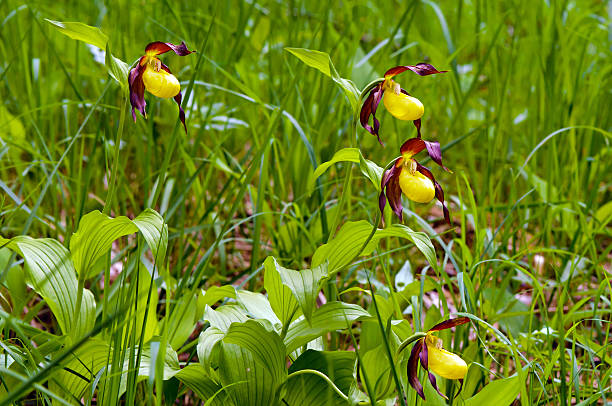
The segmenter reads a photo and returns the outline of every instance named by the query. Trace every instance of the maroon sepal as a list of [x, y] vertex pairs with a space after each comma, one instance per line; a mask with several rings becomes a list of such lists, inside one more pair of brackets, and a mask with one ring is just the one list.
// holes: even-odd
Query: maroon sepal
[[159, 55], [167, 52], [171, 51], [180, 56], [184, 56], [197, 51], [189, 51], [185, 43], [183, 42], [179, 45], [175, 45], [171, 43], [166, 43], [157, 41], [148, 44], [145, 49], [145, 53], [151, 56]]
[[144, 93], [145, 89], [142, 77], [145, 67], [141, 65], [141, 61], [145, 57], [141, 57], [138, 61], [135, 67], [130, 70], [128, 79], [130, 96], [130, 101], [132, 108], [132, 115], [135, 122], [137, 118], [134, 110], [139, 110], [143, 117], [146, 117], [146, 110], [145, 112], [146, 103], [144, 97]]
[[[435, 192], [435, 196], [440, 203], [442, 204], [443, 208], [444, 217], [447, 224], [451, 225], [449, 212], [444, 201], [444, 195], [443, 190], [441, 186], [435, 179], [431, 171], [426, 167], [422, 165], [417, 162], [417, 170], [424, 175], [430, 179], [434, 184]], [[437, 331], [432, 329], [431, 331]], [[458, 324], [463, 324], [462, 322]]]
[[421, 365], [427, 372], [429, 381], [438, 394], [444, 398], [444, 399], [449, 400], [445, 395], [441, 393], [437, 386], [436, 379], [432, 372], [429, 371], [428, 364], [428, 350], [427, 343], [425, 342], [420, 353], [420, 357]]
[[411, 157], [417, 154], [426, 148], [429, 155], [431, 159], [448, 172], [452, 172], [442, 164], [442, 156], [439, 142], [432, 142], [423, 140], [417, 137], [418, 138], [412, 138], [406, 141], [402, 145], [400, 149], [402, 155], [407, 154]]
[[440, 146], [439, 142], [423, 141], [431, 159], [440, 166], [447, 172], [452, 172], [442, 164], [442, 155]]
[[381, 182], [381, 192], [379, 196], [379, 207], [382, 215], [383, 214], [387, 199], [393, 211], [401, 221], [402, 217], [403, 209], [401, 201], [401, 189], [399, 185], [399, 175], [402, 168], [403, 158], [398, 158], [392, 168], [384, 172]]
[[[185, 122], [185, 113], [181, 105], [182, 101], [182, 95], [180, 91], [179, 92], [174, 98], [174, 99], [177, 104], [179, 108], [179, 118], [182, 123], [184, 127], [185, 132], [187, 135], [187, 130]], [[165, 64], [161, 63], [161, 68], [170, 74], [173, 74], [170, 70]]]
[[[380, 122], [375, 116], [377, 108], [384, 92], [384, 88], [380, 85], [372, 89], [362, 106], [360, 113], [360, 122], [363, 127], [369, 132], [374, 135], [376, 135], [380, 144], [383, 145], [379, 135]], [[369, 119], [371, 115], [373, 119], [373, 127], [369, 125]]]
[[412, 349], [411, 354], [408, 361], [408, 368], [407, 372], [408, 378], [410, 384], [415, 390], [420, 397], [425, 401], [425, 396], [423, 391], [423, 387], [418, 378], [418, 365], [420, 354], [424, 345], [423, 339], [419, 339], [415, 344]]
[[417, 130], [417, 137], [420, 138], [421, 138], [421, 120], [420, 118], [418, 119], [413, 121], [413, 123], [415, 126]]
[[471, 320], [467, 317], [461, 317], [457, 318], [449, 319], [437, 324], [427, 331], [429, 332], [434, 331], [438, 331], [447, 329], [460, 325], [468, 323]]
[[412, 138], [405, 141], [400, 148], [401, 155], [409, 155], [410, 158], [425, 149], [425, 144], [423, 140], [419, 138]]
[[421, 76], [425, 76], [433, 74], [444, 73], [448, 71], [439, 71], [431, 65], [426, 63], [419, 63], [415, 65], [397, 66], [388, 70], [384, 75], [385, 78], [394, 76], [401, 73], [405, 72], [406, 70], [410, 70], [417, 74]]
[[458, 392], [453, 396], [456, 397], [460, 394], [460, 393], [462, 389], [464, 380], [463, 379], [459, 379], [460, 385]]

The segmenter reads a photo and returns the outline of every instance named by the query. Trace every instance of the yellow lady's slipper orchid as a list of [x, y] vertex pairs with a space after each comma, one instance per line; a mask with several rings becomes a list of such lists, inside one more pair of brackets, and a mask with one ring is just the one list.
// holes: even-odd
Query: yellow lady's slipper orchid
[[381, 192], [379, 198], [379, 206], [382, 214], [387, 200], [393, 211], [401, 220], [403, 209], [401, 199], [402, 192], [409, 199], [419, 203], [428, 203], [435, 197], [442, 203], [445, 220], [450, 225], [450, 217], [449, 212], [444, 202], [444, 193], [442, 187], [436, 181], [430, 170], [416, 161], [412, 157], [426, 148], [430, 158], [445, 170], [450, 172], [442, 163], [442, 157], [439, 143], [426, 141], [418, 137], [407, 140], [401, 147], [401, 156], [395, 162], [392, 168], [384, 172], [381, 182]]
[[[372, 134], [377, 136], [380, 143], [382, 144], [379, 133], [380, 124], [375, 115], [379, 104], [382, 99], [387, 110], [395, 117], [401, 120], [412, 121], [417, 129], [417, 137], [421, 138], [420, 128], [421, 124], [421, 118], [424, 113], [424, 107], [420, 100], [410, 95], [397, 83], [392, 78], [408, 69], [421, 76], [447, 72], [445, 71], [439, 71], [431, 65], [426, 63], [420, 63], [416, 65], [400, 66], [389, 69], [384, 76], [372, 89], [363, 104], [360, 113], [360, 122], [365, 129]], [[370, 115], [373, 119], [373, 127], [369, 123]]]
[[442, 377], [448, 379], [463, 379], [467, 373], [467, 364], [461, 357], [442, 348], [442, 340], [429, 333], [425, 339], [425, 343], [427, 347], [428, 355], [428, 365], [430, 370]]
[[395, 118], [406, 121], [412, 121], [420, 119], [424, 113], [424, 107], [420, 100], [402, 92], [400, 85], [389, 78], [385, 80], [384, 85], [386, 89], [383, 98], [383, 103], [387, 109]]
[[179, 107], [179, 117], [184, 127], [186, 133], [185, 114], [181, 106], [182, 96], [180, 90], [180, 84], [178, 80], [172, 73], [168, 67], [157, 58], [158, 55], [171, 51], [180, 56], [184, 56], [196, 51], [189, 51], [183, 41], [180, 45], [175, 45], [171, 43], [154, 42], [147, 45], [145, 49], [145, 55], [140, 58], [135, 67], [130, 70], [129, 77], [130, 100], [132, 107], [132, 113], [134, 121], [136, 121], [136, 115], [135, 110], [140, 111], [143, 116], [146, 117], [144, 94], [145, 89], [159, 98], [173, 98]]
[[432, 332], [446, 329], [469, 322], [469, 318], [465, 317], [450, 319], [440, 323], [431, 328], [424, 337], [419, 339], [415, 344], [412, 350], [408, 363], [408, 378], [411, 385], [417, 392], [420, 397], [425, 400], [423, 387], [418, 378], [418, 364], [420, 360], [422, 368], [428, 372], [428, 379], [438, 394], [446, 399], [446, 396], [440, 392], [437, 386], [435, 377], [432, 372], [446, 379], [458, 379], [462, 384], [467, 372], [467, 363], [457, 355], [450, 352], [442, 348], [442, 340], [434, 336]]

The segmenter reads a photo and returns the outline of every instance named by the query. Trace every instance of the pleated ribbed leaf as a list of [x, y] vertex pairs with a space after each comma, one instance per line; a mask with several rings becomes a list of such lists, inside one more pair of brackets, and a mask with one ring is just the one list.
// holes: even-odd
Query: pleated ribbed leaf
[[305, 319], [297, 320], [291, 324], [284, 339], [286, 347], [287, 354], [289, 354], [301, 346], [322, 335], [332, 331], [344, 329], [348, 328], [347, 324], [359, 319], [372, 317], [368, 312], [358, 305], [341, 302], [328, 302], [313, 312], [310, 325]]
[[200, 365], [194, 364], [190, 364], [178, 372], [175, 377], [196, 394], [202, 401], [209, 402], [207, 406], [233, 406], [234, 404], [224, 390], [221, 391], [222, 386], [210, 377], [207, 373]]
[[362, 251], [362, 247], [371, 233], [373, 227], [369, 222], [362, 220], [363, 221], [349, 222], [345, 223], [335, 237], [328, 243], [323, 245], [316, 250], [313, 256], [312, 261], [313, 266], [318, 266], [328, 261], [328, 271], [330, 274], [341, 270], [347, 266], [359, 256], [369, 255], [377, 247], [380, 240], [385, 237], [397, 237], [410, 240], [421, 251], [428, 261], [433, 267], [437, 267], [437, 262], [434, 248], [429, 237], [424, 232], [416, 232], [404, 225], [400, 224], [394, 224], [384, 229], [377, 229], [372, 238]]
[[153, 210], [147, 209], [133, 220], [123, 216], [112, 218], [96, 210], [87, 214], [81, 218], [78, 229], [73, 235], [70, 241], [70, 249], [75, 267], [79, 274], [84, 274], [86, 279], [92, 276], [91, 271], [97, 260], [110, 250], [112, 243], [119, 238], [139, 231], [151, 249], [158, 264], [163, 263], [167, 247], [168, 235], [167, 226], [160, 215]]
[[223, 340], [224, 343], [236, 344], [246, 349], [251, 352], [255, 361], [259, 366], [267, 369], [277, 383], [283, 381], [286, 376], [285, 357], [285, 346], [280, 337], [273, 329], [269, 322], [265, 321], [249, 320], [243, 323], [232, 323]]
[[213, 351], [218, 342], [224, 338], [225, 332], [216, 327], [211, 326], [200, 334], [198, 341], [197, 348], [197, 352], [199, 361], [201, 366], [208, 372], [211, 366], [211, 362], [213, 359]]
[[264, 263], [265, 270], [264, 279], [264, 286], [266, 290], [271, 307], [282, 323], [285, 326], [298, 316], [299, 303], [289, 287], [283, 284], [279, 271], [279, 269], [284, 269], [276, 261], [273, 257], [268, 257]]
[[203, 319], [209, 322], [211, 326], [219, 329], [225, 333], [233, 322], [245, 322], [248, 318], [245, 311], [242, 307], [236, 304], [228, 304], [230, 305], [219, 306], [216, 310], [207, 305], [204, 314]]
[[272, 309], [268, 300], [263, 294], [252, 292], [245, 290], [239, 290], [236, 294], [238, 302], [242, 305], [253, 318], [266, 320], [270, 322], [279, 333], [282, 327], [279, 319]]
[[345, 94], [353, 109], [356, 110], [359, 108], [359, 102], [360, 92], [356, 87], [352, 81], [340, 77], [333, 64], [329, 55], [324, 52], [302, 48], [284, 48], [286, 50], [294, 55], [307, 65], [316, 69], [331, 78], [344, 90]]
[[76, 310], [78, 283], [74, 267], [67, 249], [54, 239], [35, 239], [25, 236], [19, 236], [9, 240], [0, 238], [0, 244], [14, 251], [23, 257], [26, 265], [25, 269], [26, 278], [33, 288], [47, 303], [54, 315], [62, 332], [76, 338], [83, 336], [92, 328], [95, 320], [95, 301], [92, 293], [88, 289], [83, 290], [81, 307]]
[[507, 406], [512, 404], [516, 399], [519, 394], [521, 386], [524, 385], [524, 381], [527, 374], [523, 373], [521, 377], [518, 373], [506, 378], [496, 380], [491, 382], [475, 395], [467, 399], [464, 404], [467, 406], [474, 406], [488, 404], [499, 406]]
[[[323, 351], [307, 350], [290, 366], [289, 373], [307, 369], [316, 370], [326, 375], [347, 397], [355, 380], [353, 374], [356, 361], [356, 354], [351, 351], [337, 351], [331, 352]], [[313, 374], [302, 374], [288, 377], [286, 385], [286, 395], [282, 398], [285, 403], [291, 406], [306, 405], [345, 405], [349, 403], [341, 397], [331, 388], [330, 384], [321, 377]]]
[[[289, 289], [297, 301], [306, 320], [310, 321], [311, 315], [316, 303], [316, 299], [320, 288], [320, 283], [323, 278], [327, 276], [327, 266], [325, 263], [311, 269], [306, 269], [298, 271], [285, 268], [279, 265], [273, 257], [269, 257], [266, 261], [266, 272], [277, 273], [282, 284]], [[275, 286], [276, 294], [286, 294], [286, 291], [280, 292], [278, 286]], [[278, 284], [278, 279], [274, 281]], [[289, 308], [294, 310], [294, 307]]]
[[267, 368], [261, 366], [255, 359], [253, 354], [247, 349], [235, 344], [225, 343], [220, 343], [219, 348], [219, 364], [218, 373], [222, 384], [232, 400], [236, 405], [245, 406], [274, 406], [278, 405], [277, 388], [279, 384], [270, 373]]

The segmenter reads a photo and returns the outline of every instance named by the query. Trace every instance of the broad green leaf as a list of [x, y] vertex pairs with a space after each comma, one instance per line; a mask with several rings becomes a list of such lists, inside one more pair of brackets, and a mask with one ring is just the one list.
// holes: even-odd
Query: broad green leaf
[[[380, 344], [362, 355], [362, 366], [369, 380], [373, 386], [375, 394], [377, 400], [384, 399], [393, 396], [396, 390], [393, 374], [384, 345]], [[359, 370], [362, 381], [364, 381], [362, 373], [362, 369]], [[380, 326], [379, 329], [379, 340], [382, 339], [380, 335]]]
[[359, 107], [359, 102], [360, 92], [351, 81], [340, 77], [335, 68], [331, 60], [330, 56], [326, 53], [319, 51], [302, 48], [286, 48], [284, 49], [291, 53], [307, 65], [316, 69], [334, 80], [344, 91], [354, 111], [356, 111]]
[[234, 304], [228, 304], [230, 305], [219, 306], [216, 310], [207, 305], [205, 310], [203, 319], [209, 322], [212, 327], [218, 328], [222, 331], [226, 333], [232, 323], [236, 322], [240, 323], [245, 322], [248, 318], [245, 311], [240, 305]]
[[[87, 388], [101, 369], [106, 366], [109, 360], [112, 356], [112, 351], [110, 345], [104, 340], [97, 338], [92, 338], [71, 354], [69, 356], [63, 364], [63, 368], [54, 373], [54, 379], [51, 383], [51, 388], [58, 393], [68, 393], [80, 400], [85, 394]], [[57, 384], [54, 383], [57, 379]]]
[[247, 311], [250, 315], [256, 319], [268, 320], [278, 332], [282, 329], [282, 324], [272, 309], [268, 300], [263, 294], [252, 292], [245, 290], [240, 290], [236, 292], [237, 300]]
[[381, 189], [381, 182], [384, 170], [384, 169], [375, 163], [369, 160], [364, 158], [362, 154], [360, 153], [359, 161], [360, 165], [360, 169], [363, 175], [367, 177], [372, 183], [379, 193]]
[[168, 242], [168, 227], [163, 218], [159, 213], [151, 209], [145, 209], [132, 221], [147, 243], [153, 254], [153, 257], [156, 262], [158, 267], [162, 267], [165, 259]]
[[357, 305], [340, 302], [328, 302], [313, 312], [310, 325], [305, 319], [297, 320], [291, 324], [284, 339], [288, 354], [294, 351], [301, 346], [322, 335], [332, 331], [346, 329], [353, 321], [371, 317], [371, 315], [361, 307]]
[[[497, 380], [491, 382], [475, 395], [470, 398], [465, 400], [464, 406], [479, 406], [483, 405], [510, 406], [517, 397], [524, 382], [520, 378], [518, 374], [513, 375], [513, 376]], [[525, 378], [528, 374], [523, 374]]]
[[97, 260], [110, 250], [112, 243], [119, 238], [140, 231], [145, 240], [151, 249], [158, 265], [164, 261], [167, 245], [168, 235], [167, 226], [160, 215], [153, 210], [147, 209], [133, 220], [123, 216], [112, 218], [96, 210], [89, 213], [81, 218], [78, 229], [73, 235], [70, 242], [70, 248], [73, 262], [78, 273], [83, 274], [86, 279], [92, 276], [91, 271]]
[[65, 35], [73, 39], [87, 43], [97, 47], [105, 51], [105, 65], [109, 74], [126, 92], [128, 89], [128, 77], [130, 66], [120, 59], [113, 56], [110, 50], [108, 38], [99, 28], [91, 26], [78, 22], [62, 22], [46, 19], [52, 26]]
[[178, 372], [175, 377], [196, 394], [203, 401], [210, 401], [209, 405], [214, 406], [233, 405], [226, 393], [222, 390], [222, 386], [211, 378], [201, 366], [196, 364], [189, 364]]
[[315, 180], [319, 177], [333, 165], [340, 162], [348, 162], [359, 163], [360, 159], [361, 151], [357, 148], [344, 148], [337, 151], [332, 158], [332, 159], [319, 165], [314, 172], [312, 176], [310, 189], [312, 189]]
[[202, 332], [199, 337], [197, 347], [198, 358], [201, 366], [207, 371], [209, 371], [213, 360], [213, 353], [214, 349], [218, 342], [224, 338], [225, 332], [216, 327], [210, 327]]
[[271, 258], [274, 265], [274, 270], [270, 269], [269, 272], [278, 272], [283, 285], [289, 288], [295, 297], [305, 317], [309, 322], [313, 310], [316, 304], [316, 300], [320, 287], [320, 281], [327, 276], [327, 267], [325, 263], [311, 269], [306, 269], [298, 271], [285, 268], [279, 265], [274, 257], [269, 257], [266, 261]]
[[262, 321], [248, 320], [243, 323], [233, 323], [228, 330], [223, 340], [224, 343], [236, 344], [251, 352], [256, 363], [267, 369], [270, 374], [274, 377], [275, 382], [280, 382], [284, 380], [286, 376], [285, 355], [285, 347], [279, 335], [273, 330], [271, 326], [266, 327], [267, 321]]
[[88, 289], [83, 289], [81, 307], [76, 310], [78, 285], [76, 274], [68, 250], [57, 241], [49, 238], [35, 239], [25, 236], [19, 236], [9, 240], [0, 238], [0, 244], [16, 252], [24, 258], [25, 264], [26, 279], [32, 287], [47, 303], [54, 315], [62, 332], [76, 338], [83, 336], [92, 328], [95, 320], [95, 301], [92, 293]]
[[78, 22], [63, 22], [46, 19], [45, 20], [54, 26], [57, 30], [71, 38], [77, 40], [93, 45], [101, 49], [106, 49], [108, 38], [99, 28], [91, 26]]
[[313, 266], [317, 266], [328, 260], [328, 270], [329, 274], [339, 271], [348, 265], [359, 256], [369, 255], [377, 246], [380, 240], [385, 237], [397, 237], [407, 239], [413, 242], [418, 249], [424, 254], [427, 260], [433, 267], [437, 266], [435, 251], [430, 239], [425, 233], [417, 232], [402, 224], [394, 224], [384, 229], [377, 229], [372, 238], [362, 251], [364, 244], [372, 231], [372, 225], [364, 220], [353, 222], [348, 222], [344, 224], [338, 233], [330, 242], [319, 247], [313, 256], [312, 261]]
[[231, 285], [225, 285], [223, 286], [213, 286], [206, 290], [203, 296], [198, 299], [198, 305], [207, 305], [211, 306], [220, 300], [227, 298], [236, 299], [236, 289]]
[[[352, 351], [323, 351], [307, 350], [292, 364], [289, 370], [289, 374], [306, 369], [319, 371], [328, 377], [338, 389], [348, 396], [355, 381], [353, 374], [356, 361], [356, 354]], [[333, 390], [328, 381], [317, 375], [309, 373], [305, 373], [288, 377], [285, 385], [286, 395], [282, 398], [287, 405], [325, 405], [329, 404], [340, 405], [345, 405], [349, 403]]]
[[[447, 402], [441, 397], [433, 387], [431, 383], [425, 376], [421, 381], [423, 386], [424, 394], [427, 401], [427, 406], [448, 406]], [[446, 385], [454, 385], [455, 381], [453, 380], [448, 380], [437, 378], [437, 385], [441, 392], [444, 393]], [[457, 382], [457, 387], [459, 385]]]
[[171, 306], [171, 314], [164, 319], [164, 322], [168, 321], [167, 333], [168, 331], [168, 341], [171, 347], [176, 350], [182, 346], [194, 330], [196, 323], [196, 296], [183, 295], [174, 306]]
[[[24, 273], [21, 267], [17, 265], [12, 265], [6, 273], [6, 278], [5, 282], [7, 287], [12, 306], [12, 312], [17, 315], [21, 314], [28, 298], [27, 288]], [[6, 248], [0, 248], [0, 271], [5, 269], [12, 254], [10, 250]]]
[[234, 404], [242, 406], [269, 406], [278, 404], [278, 394], [277, 390], [279, 383], [268, 370], [255, 361], [254, 355], [248, 350], [236, 344], [224, 343], [219, 343], [219, 367], [217, 371], [221, 382]]
[[298, 312], [299, 304], [295, 296], [289, 288], [283, 284], [279, 271], [281, 267], [273, 257], [268, 257], [264, 262], [265, 271], [264, 278], [264, 284], [268, 297], [269, 302], [271, 307], [282, 323], [283, 327], [299, 316]]
[[113, 79], [115, 79], [120, 86], [126, 91], [128, 90], [128, 78], [130, 67], [129, 65], [120, 59], [113, 56], [107, 43], [106, 49], [105, 60], [105, 64], [109, 73]]
[[375, 163], [369, 160], [364, 158], [361, 152], [358, 148], [343, 148], [335, 153], [331, 160], [320, 164], [309, 178], [308, 189], [310, 195], [314, 189], [316, 179], [318, 178], [333, 165], [340, 162], [347, 162], [358, 163], [362, 174], [367, 177], [378, 191], [380, 191], [381, 180], [384, 169], [379, 166]]

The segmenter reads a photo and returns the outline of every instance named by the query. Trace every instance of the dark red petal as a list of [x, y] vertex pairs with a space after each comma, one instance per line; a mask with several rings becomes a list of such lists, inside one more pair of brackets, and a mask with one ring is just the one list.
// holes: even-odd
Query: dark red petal
[[418, 120], [414, 120], [413, 123], [415, 126], [417, 130], [417, 137], [420, 138], [421, 138], [421, 119], [416, 119]]
[[393, 211], [398, 217], [400, 221], [402, 221], [403, 207], [402, 208], [401, 195], [402, 193], [399, 184], [399, 173], [395, 176], [390, 179], [386, 189], [386, 195], [390, 205]]
[[422, 151], [426, 146], [425, 142], [419, 138], [411, 138], [403, 143], [400, 149], [402, 155], [408, 155], [411, 157]]
[[412, 349], [410, 357], [409, 357], [407, 374], [410, 385], [411, 385], [422, 399], [425, 400], [425, 396], [423, 391], [423, 387], [418, 378], [418, 367], [419, 355], [421, 352], [423, 345], [424, 347], [423, 339], [416, 342]]
[[428, 376], [429, 380], [433, 387], [437, 392], [437, 393], [445, 399], [448, 400], [448, 397], [441, 393], [438, 387], [437, 386], [436, 378], [435, 378], [434, 374], [428, 371]]
[[187, 130], [185, 122], [185, 113], [181, 105], [182, 99], [182, 95], [180, 91], [174, 98], [174, 99], [177, 104], [179, 108], [179, 118], [182, 123], [184, 127], [185, 132], [187, 135]]
[[[375, 116], [378, 105], [381, 99], [384, 92], [384, 88], [380, 85], [372, 89], [362, 106], [360, 113], [360, 123], [366, 130], [372, 134], [377, 136], [379, 143], [383, 145], [379, 135], [379, 131], [380, 125], [379, 121]], [[369, 125], [369, 119], [371, 115], [373, 119], [373, 127]]]
[[[444, 201], [444, 194], [443, 190], [441, 186], [435, 179], [435, 178], [429, 169], [422, 165], [417, 162], [417, 170], [424, 175], [430, 179], [434, 184], [435, 192], [435, 196], [437, 199], [442, 204], [443, 208], [444, 217], [447, 224], [451, 225], [450, 219], [450, 215], [447, 207]], [[440, 328], [434, 330], [433, 328], [428, 331], [433, 331], [440, 330]], [[449, 327], [451, 327], [458, 324], [454, 324]], [[466, 322], [458, 323], [459, 324], [463, 324]], [[457, 320], [456, 318], [451, 320]], [[449, 328], [448, 326], [444, 328]]]
[[467, 317], [461, 317], [459, 318], [449, 319], [437, 324], [427, 331], [438, 331], [454, 327], [455, 326], [465, 324], [469, 322], [471, 320]]
[[445, 203], [444, 198], [444, 193], [442, 188], [440, 184], [436, 182], [434, 183], [435, 191], [435, 195], [438, 201], [442, 204], [444, 216], [445, 220], [448, 225], [451, 225], [450, 216], [449, 211]]
[[446, 71], [439, 71], [431, 65], [426, 63], [419, 63], [415, 65], [397, 66], [388, 70], [384, 75], [385, 78], [394, 76], [403, 72], [407, 70], [410, 70], [417, 74], [421, 76], [426, 76], [428, 75], [448, 72]]
[[129, 85], [130, 98], [130, 102], [132, 107], [132, 115], [135, 122], [136, 120], [136, 115], [135, 110], [138, 110], [146, 118], [146, 110], [145, 112], [146, 103], [144, 97], [144, 83], [142, 79], [142, 75], [145, 69], [145, 66], [141, 66], [140, 59], [134, 68], [130, 70], [128, 79]]
[[386, 206], [386, 202], [387, 200], [385, 195], [384, 190], [382, 190], [379, 195], [379, 208], [381, 213], [381, 217], [384, 213], [384, 207]]
[[462, 389], [464, 380], [463, 379], [459, 379], [460, 385], [460, 387], [458, 391], [455, 395], [455, 397], [459, 395]]
[[389, 169], [384, 172], [382, 177], [381, 180], [381, 190], [383, 190], [388, 183], [391, 177], [398, 174], [398, 167], [401, 167], [401, 163], [404, 159], [400, 157], [395, 162], [392, 168]]
[[382, 98], [384, 91], [384, 87], [381, 86], [378, 91], [374, 94], [374, 97], [372, 101], [372, 115], [374, 127], [374, 130], [380, 144], [384, 146], [380, 138], [379, 133], [380, 123], [378, 119], [377, 119], [375, 115], [379, 104]]
[[419, 356], [422, 368], [426, 370], [427, 371], [429, 371], [428, 364], [428, 348], [426, 344], [426, 339], [423, 339], [423, 344]]
[[370, 117], [372, 113], [372, 101], [374, 97], [375, 89], [373, 89], [368, 96], [362, 106], [360, 113], [360, 122], [363, 127], [369, 132], [374, 135], [376, 134], [374, 130], [368, 123]]
[[430, 158], [445, 170], [448, 172], [452, 172], [442, 164], [442, 155], [439, 142], [437, 142], [423, 141], [430, 157]]
[[145, 53], [152, 55], [159, 55], [167, 52], [172, 50], [176, 54], [180, 56], [184, 56], [194, 52], [188, 50], [185, 43], [183, 42], [179, 45], [175, 45], [171, 43], [157, 42], [152, 42], [147, 45], [145, 49]]
[[385, 171], [381, 179], [381, 192], [379, 196], [379, 208], [381, 212], [381, 216], [383, 214], [387, 199], [385, 195], [385, 189], [391, 179], [395, 176], [399, 176], [401, 169], [401, 163], [403, 162], [403, 158], [399, 157], [395, 162], [392, 168]]
[[[183, 109], [182, 108], [181, 104], [182, 100], [182, 95], [180, 91], [174, 98], [175, 102], [178, 104], [179, 108], [179, 118], [181, 121], [184, 127], [185, 132], [187, 135], [187, 131], [185, 121], [185, 114]], [[165, 64], [160, 62], [161, 68], [167, 72], [171, 74], [173, 73], [170, 70]]]

